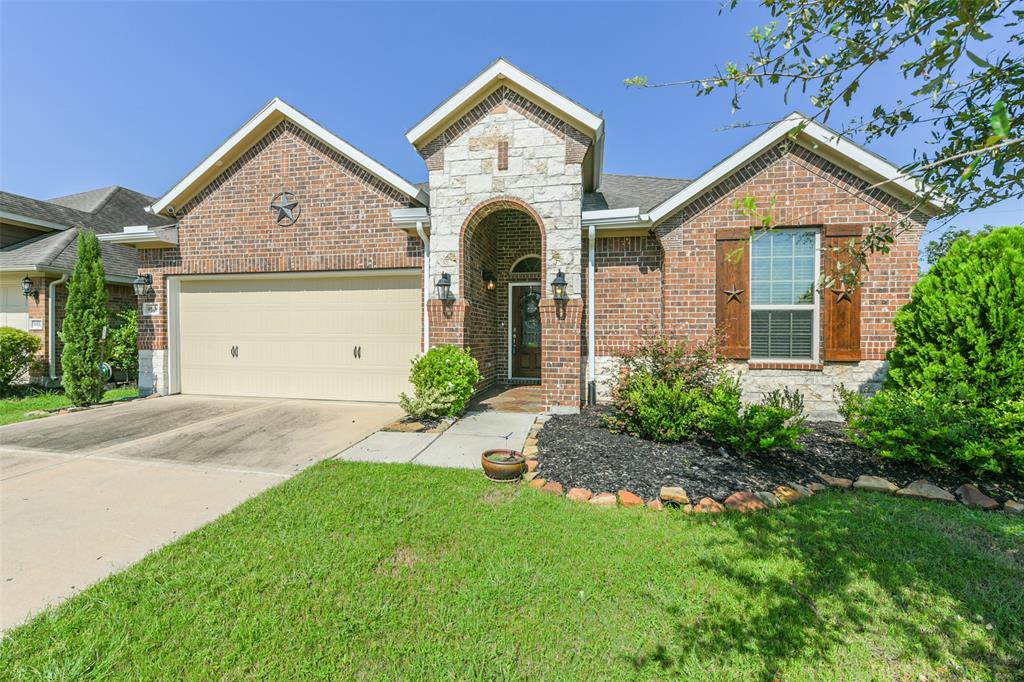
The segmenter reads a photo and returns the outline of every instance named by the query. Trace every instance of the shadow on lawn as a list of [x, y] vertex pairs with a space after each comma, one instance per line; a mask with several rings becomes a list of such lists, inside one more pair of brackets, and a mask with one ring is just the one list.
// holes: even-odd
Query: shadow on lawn
[[[865, 632], [874, 655], [922, 659], [959, 677], [957, 663], [986, 670], [996, 679], [1010, 679], [1020, 674], [1019, 662], [1024, 651], [1024, 590], [1020, 589], [1024, 568], [1018, 539], [994, 526], [962, 525], [957, 514], [977, 513], [959, 509], [952, 515], [930, 503], [903, 502], [894, 509], [891, 502], [860, 495], [854, 500], [818, 499], [785, 512], [732, 518], [731, 522], [739, 542], [699, 565], [760, 603], [742, 612], [723, 610], [697, 616], [670, 605], [660, 605], [665, 618], [675, 623], [676, 638], [628, 659], [637, 671], [655, 666], [669, 673], [695, 660], [721, 661], [740, 656], [749, 661], [761, 661], [761, 670], [751, 671], [756, 678], [773, 679], [786, 662], [797, 659], [833, 664], [828, 658]], [[965, 635], [965, 629], [978, 618], [994, 627], [983, 640]], [[787, 576], [764, 568], [763, 563], [781, 558], [794, 562]], [[893, 644], [884, 648], [873, 641], [881, 631]]]

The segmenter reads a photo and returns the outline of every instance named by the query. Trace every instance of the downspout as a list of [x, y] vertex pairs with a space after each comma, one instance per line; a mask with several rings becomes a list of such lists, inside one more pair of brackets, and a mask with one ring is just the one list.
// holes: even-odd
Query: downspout
[[430, 244], [429, 237], [425, 234], [422, 221], [416, 221], [416, 231], [423, 243], [424, 254], [423, 255], [423, 353], [425, 354], [429, 351], [430, 342], [429, 306], [430, 284]]
[[49, 356], [49, 379], [56, 380], [56, 300], [56, 287], [67, 282], [69, 278], [68, 274], [64, 273], [60, 279], [52, 281], [48, 287], [48, 316]]
[[596, 404], [596, 380], [595, 317], [595, 266], [596, 228], [592, 223], [588, 228], [588, 263], [587, 286], [587, 309], [588, 313], [587, 328], [588, 337], [587, 344], [588, 351], [587, 366], [588, 371], [587, 400], [588, 404], [592, 405]]

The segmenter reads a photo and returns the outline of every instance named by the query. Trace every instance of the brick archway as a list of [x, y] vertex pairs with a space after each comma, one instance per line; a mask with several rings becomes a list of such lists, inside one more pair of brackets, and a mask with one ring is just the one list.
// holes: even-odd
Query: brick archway
[[546, 233], [543, 219], [528, 203], [514, 196], [503, 195], [488, 199], [478, 204], [469, 212], [460, 229], [459, 242], [459, 295], [464, 301], [466, 297], [466, 286], [468, 282], [466, 267], [467, 260], [466, 247], [466, 239], [485, 218], [499, 211], [506, 210], [518, 211], [530, 216], [540, 232], [540, 247], [542, 296], [547, 298], [547, 266], [546, 262], [547, 242]]

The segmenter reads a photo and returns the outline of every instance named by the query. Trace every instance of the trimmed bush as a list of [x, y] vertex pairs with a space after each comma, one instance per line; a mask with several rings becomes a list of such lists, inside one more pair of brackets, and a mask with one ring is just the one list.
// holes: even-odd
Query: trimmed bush
[[136, 381], [138, 373], [138, 346], [137, 342], [139, 318], [137, 308], [125, 306], [113, 316], [112, 325], [108, 335], [108, 359], [113, 368], [125, 372], [131, 381]]
[[885, 389], [869, 399], [850, 391], [840, 390], [841, 412], [847, 419], [849, 435], [856, 444], [882, 457], [919, 462], [938, 468], [999, 475], [1024, 475], [1024, 400], [1001, 400], [989, 405], [972, 405], [943, 395], [921, 390], [908, 391]]
[[400, 397], [400, 404], [411, 416], [435, 418], [446, 416], [457, 416], [462, 413], [473, 393], [474, 387], [482, 379], [477, 362], [468, 349], [463, 349], [453, 345], [434, 347], [413, 362], [410, 381], [415, 388], [415, 397], [410, 397], [403, 393]]
[[68, 294], [61, 334], [64, 347], [62, 355], [63, 383], [67, 397], [76, 405], [90, 405], [98, 403], [102, 397], [104, 386], [100, 365], [104, 361], [105, 345], [102, 332], [109, 320], [105, 275], [98, 238], [92, 231], [82, 230], [78, 235], [77, 260], [72, 275], [68, 283]]
[[889, 355], [890, 365], [886, 387], [905, 391], [922, 390], [967, 404], [980, 405], [994, 401], [1024, 399], [1024, 227], [1004, 227], [974, 237], [957, 239], [948, 254], [934, 265], [914, 288], [911, 301], [898, 312], [894, 321], [897, 337], [895, 346]]
[[14, 383], [20, 379], [28, 372], [41, 345], [40, 339], [26, 331], [12, 327], [0, 327], [0, 393], [6, 394], [11, 388]]
[[726, 373], [715, 352], [714, 339], [695, 347], [661, 337], [645, 340], [636, 351], [623, 359], [625, 370], [613, 392], [615, 412], [604, 419], [611, 429], [649, 440], [664, 442], [709, 438], [745, 455], [785, 448], [799, 450], [798, 437], [805, 432], [802, 395], [794, 391], [777, 391], [767, 394], [761, 404], [742, 406], [739, 382]]

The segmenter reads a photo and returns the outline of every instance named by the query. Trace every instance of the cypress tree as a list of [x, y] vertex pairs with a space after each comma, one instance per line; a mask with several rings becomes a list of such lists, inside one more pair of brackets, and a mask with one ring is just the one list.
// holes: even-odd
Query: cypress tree
[[898, 312], [894, 320], [898, 340], [889, 355], [890, 365], [886, 386], [910, 390], [921, 389], [971, 404], [983, 405], [995, 400], [1024, 398], [1024, 226], [1000, 228], [974, 237], [958, 239], [947, 254], [930, 269], [914, 288], [911, 301]]
[[77, 259], [72, 275], [68, 283], [68, 295], [61, 335], [64, 346], [62, 355], [63, 383], [67, 397], [76, 405], [91, 405], [99, 402], [103, 396], [104, 385], [100, 365], [104, 358], [103, 328], [108, 324], [107, 297], [104, 270], [99, 241], [94, 232], [83, 230], [78, 235]]

